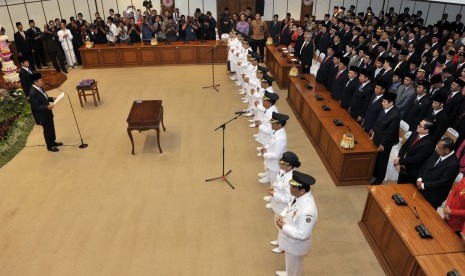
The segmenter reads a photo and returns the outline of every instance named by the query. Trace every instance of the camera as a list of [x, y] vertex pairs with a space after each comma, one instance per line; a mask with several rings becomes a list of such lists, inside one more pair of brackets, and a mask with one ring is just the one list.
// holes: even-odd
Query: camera
[[147, 8], [148, 9], [149, 9], [153, 8], [152, 1], [150, 0], [146, 0], [144, 1], [143, 2], [143, 6]]

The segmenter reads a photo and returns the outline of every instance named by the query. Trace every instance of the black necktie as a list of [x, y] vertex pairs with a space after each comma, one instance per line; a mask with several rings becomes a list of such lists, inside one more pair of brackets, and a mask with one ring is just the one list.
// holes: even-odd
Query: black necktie
[[292, 203], [291, 206], [293, 206], [296, 202], [296, 198], [295, 198]]

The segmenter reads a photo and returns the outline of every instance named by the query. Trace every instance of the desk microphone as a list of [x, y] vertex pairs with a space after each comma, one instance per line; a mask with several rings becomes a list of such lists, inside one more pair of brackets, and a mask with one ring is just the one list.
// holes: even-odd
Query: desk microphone
[[[56, 89], [62, 92], [67, 95], [71, 108], [75, 122], [77, 128], [81, 141], [81, 145], [78, 147], [82, 149], [87, 147], [88, 145], [83, 142], [83, 139], [80, 130], [75, 114], [73, 106], [71, 101], [70, 98], [69, 94], [63, 90], [57, 87], [56, 88]], [[54, 87], [53, 85], [46, 82], [43, 83], [53, 88]]]
[[427, 239], [431, 239], [433, 238], [431, 234], [424, 224], [423, 223], [417, 210], [415, 206], [414, 206], [412, 211], [415, 215], [417, 219], [420, 223], [419, 225], [415, 226], [415, 229], [418, 233], [422, 239], [429, 238]]

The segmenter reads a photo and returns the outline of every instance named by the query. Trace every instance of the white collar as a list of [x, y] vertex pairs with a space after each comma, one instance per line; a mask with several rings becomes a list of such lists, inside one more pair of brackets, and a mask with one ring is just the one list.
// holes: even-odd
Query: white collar
[[445, 160], [446, 159], [455, 153], [454, 152], [453, 150], [451, 153], [446, 156], [442, 156], [440, 157], [441, 161]]
[[386, 115], [394, 106], [395, 105], [391, 106], [390, 108], [384, 110]]

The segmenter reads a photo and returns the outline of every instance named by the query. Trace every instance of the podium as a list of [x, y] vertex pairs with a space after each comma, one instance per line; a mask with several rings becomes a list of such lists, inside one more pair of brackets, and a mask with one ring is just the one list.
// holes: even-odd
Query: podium
[[[393, 184], [391, 185], [369, 186], [367, 199], [362, 218], [359, 225], [366, 238], [384, 270], [387, 275], [446, 275], [447, 271], [455, 269], [465, 276], [465, 246], [459, 238], [423, 197], [419, 191], [411, 184]], [[423, 223], [432, 234], [433, 239], [421, 239], [414, 227], [420, 223], [412, 210], [415, 206]], [[396, 193], [400, 194], [409, 206], [397, 206], [391, 196]]]

